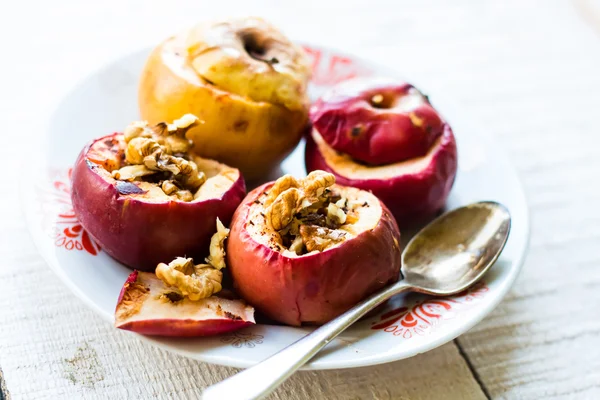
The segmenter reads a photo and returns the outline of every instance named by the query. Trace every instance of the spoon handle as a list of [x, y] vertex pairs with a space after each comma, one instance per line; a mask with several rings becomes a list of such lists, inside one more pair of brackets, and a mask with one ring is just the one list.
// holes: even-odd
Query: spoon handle
[[346, 312], [258, 364], [205, 389], [202, 396], [202, 400], [233, 399], [248, 400], [261, 398], [269, 394], [343, 331], [374, 308], [395, 295], [411, 289], [411, 286], [402, 281], [372, 295]]

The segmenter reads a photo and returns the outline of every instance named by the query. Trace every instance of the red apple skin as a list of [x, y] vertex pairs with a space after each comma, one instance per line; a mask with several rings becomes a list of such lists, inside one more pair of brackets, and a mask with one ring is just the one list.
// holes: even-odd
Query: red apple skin
[[254, 324], [254, 323], [246, 321], [238, 321], [227, 319], [214, 319], [201, 321], [191, 320], [161, 319], [159, 320], [150, 320], [127, 323], [119, 326], [118, 329], [132, 331], [141, 334], [154, 336], [173, 337], [194, 337], [211, 336], [225, 333], [235, 331]]
[[[132, 285], [137, 282], [146, 283], [151, 280], [159, 280], [152, 274], [134, 271], [129, 276], [120, 293], [115, 312], [116, 317], [115, 324], [117, 328], [147, 335], [175, 337], [190, 337], [209, 336], [234, 331], [254, 324], [253, 309], [238, 300], [241, 304], [237, 304], [231, 300], [223, 299], [214, 296], [209, 299], [203, 299], [197, 302], [192, 302], [185, 300], [189, 304], [197, 303], [197, 308], [205, 313], [209, 303], [214, 304], [219, 304], [219, 312], [209, 313], [201, 319], [195, 318], [193, 313], [186, 318], [178, 314], [182, 308], [178, 305], [174, 305], [170, 313], [173, 318], [166, 318], [159, 316], [142, 320], [130, 320], [126, 322], [119, 320], [118, 313], [122, 305], [123, 298], [127, 291], [132, 290]], [[235, 308], [236, 314], [227, 312]], [[140, 274], [146, 274], [143, 278]]]
[[[369, 165], [382, 165], [398, 162], [425, 155], [431, 146], [442, 133], [444, 124], [436, 110], [431, 106], [426, 97], [410, 84], [386, 79], [358, 79], [341, 83], [323, 96], [311, 107], [310, 115], [313, 125], [331, 147]], [[377, 95], [381, 95], [390, 106], [386, 108], [376, 108], [371, 103], [371, 99]], [[400, 100], [409, 98], [417, 100], [409, 106]]]
[[169, 201], [161, 203], [151, 203], [128, 196], [120, 195], [114, 183], [108, 182], [95, 171], [98, 167], [86, 161], [86, 155], [94, 142], [113, 138], [114, 134], [93, 141], [84, 147], [75, 164], [72, 177], [72, 204], [81, 224], [100, 246], [105, 251], [114, 258], [127, 266], [144, 271], [153, 271], [160, 262], [169, 262], [179, 256], [198, 258], [205, 256], [211, 237], [214, 233], [217, 216], [227, 227], [237, 206], [245, 195], [245, 184], [241, 173], [228, 191], [219, 199], [210, 199], [198, 202]]
[[[454, 182], [457, 169], [457, 149], [454, 136], [449, 125], [445, 124], [440, 139], [430, 151], [434, 153], [425, 167], [418, 170], [391, 177], [383, 177], [379, 179], [363, 179], [343, 175], [336, 170], [336, 166], [328, 162], [320, 151], [314, 138], [315, 132], [311, 132], [307, 137], [305, 156], [306, 171], [323, 170], [336, 175], [336, 182], [342, 185], [351, 186], [371, 192], [387, 205], [401, 228], [412, 226], [429, 218], [442, 209], [447, 199]], [[369, 168], [371, 167], [357, 164], [357, 168]], [[413, 163], [419, 159], [405, 161], [405, 163]]]
[[323, 324], [344, 312], [370, 294], [399, 279], [401, 262], [400, 233], [397, 225], [387, 208], [382, 204], [382, 217], [376, 227], [337, 247], [317, 253], [294, 258], [287, 257], [254, 240], [245, 228], [251, 206], [261, 193], [272, 186], [272, 182], [263, 185], [250, 192], [234, 214], [227, 249], [227, 260], [237, 293], [271, 319], [293, 326], [304, 324]]

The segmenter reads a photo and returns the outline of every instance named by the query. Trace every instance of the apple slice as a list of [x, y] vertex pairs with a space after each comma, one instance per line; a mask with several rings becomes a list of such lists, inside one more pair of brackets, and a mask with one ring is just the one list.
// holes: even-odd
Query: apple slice
[[183, 337], [208, 336], [233, 331], [255, 323], [254, 318], [254, 309], [242, 300], [226, 298], [220, 294], [196, 301], [191, 301], [166, 285], [152, 273], [135, 271], [130, 274], [121, 291], [115, 311], [115, 327], [121, 329], [148, 335]]

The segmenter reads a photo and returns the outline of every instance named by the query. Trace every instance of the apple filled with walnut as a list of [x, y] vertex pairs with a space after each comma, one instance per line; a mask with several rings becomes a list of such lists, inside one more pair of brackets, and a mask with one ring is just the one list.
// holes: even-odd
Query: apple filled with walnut
[[120, 329], [128, 330], [143, 334], [180, 337], [206, 336], [236, 330], [254, 323], [254, 309], [242, 300], [236, 298], [233, 294], [222, 290], [222, 269], [226, 267], [224, 244], [229, 231], [217, 218], [217, 231], [210, 240], [209, 256], [205, 259], [206, 263], [196, 265], [191, 258], [178, 257], [168, 264], [160, 263], [156, 268], [156, 275], [152, 273], [134, 271], [127, 279], [120, 293], [115, 312], [115, 326]]
[[187, 136], [194, 141], [196, 154], [223, 162], [240, 169], [247, 179], [253, 180], [261, 177], [277, 165], [296, 147], [307, 125], [309, 104], [307, 87], [310, 76], [310, 67], [304, 51], [289, 40], [273, 26], [260, 18], [239, 18], [200, 24], [166, 40], [153, 50], [144, 67], [139, 86], [139, 105], [142, 118], [152, 123], [173, 119], [185, 113], [195, 114], [207, 123], [191, 128]]
[[400, 226], [413, 224], [431, 216], [441, 209], [445, 203], [454, 181], [457, 169], [457, 151], [455, 139], [451, 128], [431, 105], [426, 97], [410, 84], [390, 79], [359, 79], [343, 82], [324, 94], [311, 108], [312, 132], [308, 135], [305, 156], [307, 170], [324, 170], [335, 174], [338, 183], [371, 191], [389, 207]]
[[185, 138], [186, 131], [200, 122], [194, 115], [186, 115], [172, 124], [162, 123], [152, 126], [144, 122], [134, 122], [127, 127], [123, 134], [117, 133], [94, 140], [83, 148], [74, 166], [72, 178], [72, 201], [74, 209], [82, 225], [107, 253], [127, 266], [144, 271], [152, 271], [158, 263], [168, 261], [180, 255], [197, 257], [209, 243], [217, 217], [228, 225], [236, 208], [245, 195], [245, 184], [240, 172], [236, 169], [212, 160], [190, 155], [191, 141]]
[[247, 301], [269, 317], [277, 321], [296, 326], [303, 324], [322, 324], [342, 313], [367, 296], [399, 278], [400, 264], [400, 232], [390, 212], [372, 193], [354, 188], [336, 185], [334, 175], [321, 171], [314, 171], [302, 180], [286, 175], [274, 182], [265, 184], [250, 192], [236, 211], [232, 221], [230, 238], [227, 245], [228, 263], [236, 290]]

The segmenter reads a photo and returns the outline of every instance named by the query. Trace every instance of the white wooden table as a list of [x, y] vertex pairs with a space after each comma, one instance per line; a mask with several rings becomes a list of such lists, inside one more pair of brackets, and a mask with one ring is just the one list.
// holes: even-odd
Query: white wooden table
[[4, 2], [1, 14], [0, 110], [3, 145], [2, 164], [6, 173], [0, 191], [0, 366], [9, 396], [15, 399], [134, 398], [197, 398], [201, 388], [234, 374], [236, 369], [208, 365], [169, 354], [138, 341], [135, 337], [116, 330], [79, 302], [47, 267], [32, 245], [20, 212], [17, 191], [20, 163], [27, 155], [27, 144], [40, 135], [39, 125], [49, 116], [61, 96], [78, 80], [111, 59], [156, 42], [167, 35], [204, 18], [232, 15], [261, 15], [283, 28], [289, 35], [357, 53], [396, 68], [428, 93], [449, 93], [481, 129], [495, 134], [520, 171], [528, 196], [533, 221], [530, 254], [518, 282], [500, 306], [480, 324], [455, 341], [418, 357], [381, 366], [348, 370], [298, 373], [272, 396], [277, 399], [361, 399], [600, 398], [600, 140], [600, 2], [596, 0], [550, 1], [539, 0], [477, 1], [373, 1], [355, 0], [279, 2], [275, 0], [253, 1], [109, 1]]

